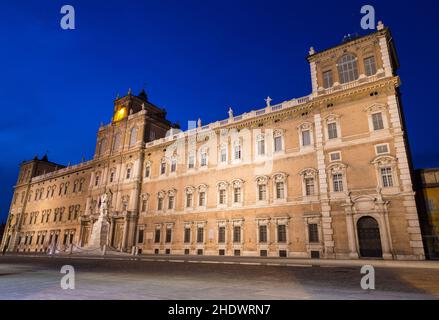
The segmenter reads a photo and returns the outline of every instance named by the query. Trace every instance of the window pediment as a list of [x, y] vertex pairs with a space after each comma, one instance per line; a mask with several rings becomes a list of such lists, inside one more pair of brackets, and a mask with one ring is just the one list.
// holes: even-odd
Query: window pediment
[[369, 106], [368, 106], [363, 110], [368, 113], [373, 113], [383, 111], [385, 110], [387, 106], [384, 104], [376, 103]]
[[327, 167], [327, 169], [331, 174], [340, 173], [341, 173], [346, 170], [347, 167], [348, 166], [340, 162], [335, 162], [337, 163], [333, 163]]
[[257, 176], [256, 179], [255, 179], [258, 185], [264, 185], [268, 183], [269, 177], [265, 176]]
[[235, 179], [232, 181], [232, 185], [235, 189], [236, 188], [242, 187], [242, 186], [244, 182], [242, 179]]
[[217, 183], [217, 186], [219, 190], [225, 190], [227, 188], [228, 184], [226, 181], [221, 181]]
[[272, 177], [274, 182], [276, 183], [277, 182], [285, 182], [287, 178], [287, 174], [282, 172], [278, 172], [280, 173], [275, 173]]
[[300, 173], [301, 176], [306, 177], [315, 177], [317, 174], [317, 170], [313, 168], [305, 168], [307, 169], [303, 169]]
[[375, 165], [390, 165], [395, 164], [397, 160], [396, 159], [395, 157], [388, 155], [383, 155], [375, 158], [371, 163]]

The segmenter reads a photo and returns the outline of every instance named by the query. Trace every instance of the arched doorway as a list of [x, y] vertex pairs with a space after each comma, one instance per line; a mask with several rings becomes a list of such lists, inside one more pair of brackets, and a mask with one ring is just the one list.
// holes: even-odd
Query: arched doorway
[[375, 219], [369, 216], [361, 217], [357, 222], [357, 227], [359, 243], [361, 257], [377, 257], [381, 258], [382, 256], [381, 238], [380, 237], [379, 225]]

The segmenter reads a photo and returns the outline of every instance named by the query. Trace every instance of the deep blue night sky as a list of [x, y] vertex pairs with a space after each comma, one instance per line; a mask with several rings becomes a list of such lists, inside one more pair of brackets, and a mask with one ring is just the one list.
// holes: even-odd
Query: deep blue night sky
[[[63, 164], [80, 162], [82, 157], [90, 159], [93, 155], [96, 133], [100, 122], [109, 122], [112, 114], [113, 100], [119, 92], [123, 96], [131, 86], [137, 94], [144, 84], [152, 102], [167, 109], [170, 120], [180, 122], [185, 129], [187, 121], [201, 117], [204, 123], [226, 118], [228, 106], [232, 106], [235, 114], [263, 107], [265, 97], [270, 95], [275, 103], [309, 94], [311, 90], [309, 68], [305, 59], [310, 45], [319, 50], [338, 44], [346, 33], [364, 33], [360, 27], [360, 7], [365, 4], [374, 5], [378, 19], [391, 28], [400, 58], [403, 100], [415, 167], [439, 166], [438, 129], [439, 107], [435, 98], [439, 69], [437, 61], [439, 23], [436, 16], [438, 5], [433, 1], [306, 1], [302, 2], [284, 1], [229, 0], [97, 1], [57, 1], [53, 0], [3, 1], [0, 10], [0, 35], [2, 42], [0, 53], [0, 89], [1, 97], [0, 139], [2, 154], [0, 161], [0, 221], [6, 218], [20, 162], [49, 151], [49, 159]], [[60, 9], [63, 4], [72, 4], [76, 10], [76, 31], [65, 31], [60, 28]]]

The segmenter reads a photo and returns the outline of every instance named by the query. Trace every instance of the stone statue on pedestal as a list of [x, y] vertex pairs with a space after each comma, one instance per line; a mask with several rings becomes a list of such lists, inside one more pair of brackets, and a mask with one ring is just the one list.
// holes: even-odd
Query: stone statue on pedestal
[[90, 240], [87, 246], [90, 249], [102, 249], [106, 244], [107, 246], [109, 228], [108, 213], [111, 201], [111, 191], [102, 194], [100, 198], [99, 215], [97, 220], [93, 223], [91, 235]]

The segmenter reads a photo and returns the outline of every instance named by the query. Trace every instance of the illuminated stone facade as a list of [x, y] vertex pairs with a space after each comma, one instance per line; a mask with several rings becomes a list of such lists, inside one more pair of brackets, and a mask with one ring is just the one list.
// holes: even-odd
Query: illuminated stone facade
[[111, 199], [108, 216], [109, 228], [106, 238], [108, 249], [147, 254], [184, 254], [339, 258], [380, 257], [387, 259], [424, 259], [424, 252], [415, 202], [398, 92], [400, 81], [396, 73], [398, 65], [389, 30], [379, 23], [378, 31], [366, 36], [346, 41], [335, 47], [319, 52], [311, 48], [308, 58], [311, 72], [312, 91], [310, 95], [274, 105], [267, 99], [265, 108], [235, 116], [230, 109], [228, 118], [183, 132], [172, 128], [164, 112], [149, 102], [143, 91], [138, 97], [131, 93], [115, 101], [113, 122], [99, 128], [94, 160], [65, 168], [47, 161], [35, 159], [22, 164], [2, 244], [10, 251], [46, 251], [55, 246], [62, 251], [87, 249], [93, 224], [99, 214], [101, 196], [106, 192]]

